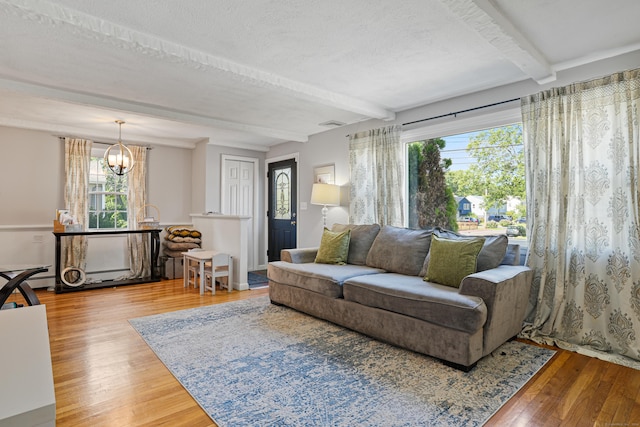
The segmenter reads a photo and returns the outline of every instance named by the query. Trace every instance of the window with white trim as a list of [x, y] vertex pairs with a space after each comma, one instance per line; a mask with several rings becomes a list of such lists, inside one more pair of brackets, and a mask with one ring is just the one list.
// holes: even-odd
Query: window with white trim
[[[484, 134], [501, 130], [519, 128], [520, 112], [518, 108], [511, 108], [506, 110], [485, 113], [466, 118], [459, 118], [442, 123], [402, 132], [402, 139], [407, 145], [407, 175], [408, 181], [406, 198], [407, 226], [412, 227], [417, 227], [415, 215], [415, 198], [412, 191], [411, 179], [415, 181], [416, 165], [410, 164], [411, 156], [409, 149], [415, 141], [443, 140], [445, 144], [441, 151], [442, 159], [446, 159], [447, 183], [449, 188], [459, 200], [462, 196], [476, 195], [483, 199], [487, 196], [489, 184], [496, 184], [495, 177], [487, 175], [488, 184], [481, 188], [476, 188], [469, 192], [461, 187], [458, 195], [455, 186], [451, 185], [450, 174], [460, 169], [467, 169], [474, 161], [473, 150], [467, 150], [467, 144], [474, 138], [484, 133], [477, 129], [485, 129]], [[488, 213], [501, 209], [512, 214], [515, 222], [517, 216], [519, 226], [526, 222], [524, 206], [524, 195], [514, 194], [522, 197], [507, 198], [508, 202], [495, 208]], [[485, 154], [493, 149], [495, 154], [490, 156], [498, 158], [504, 154], [505, 146], [495, 147], [488, 145], [484, 145]], [[523, 146], [519, 143], [510, 145], [506, 149], [521, 152]], [[512, 175], [520, 176], [524, 183], [524, 170], [514, 170]], [[479, 206], [473, 199], [470, 207], [475, 211]], [[466, 217], [469, 206], [460, 206]], [[456, 139], [464, 143], [459, 147], [454, 146]], [[514, 199], [518, 199], [521, 203], [515, 208]], [[482, 220], [484, 215], [476, 215]]]
[[89, 202], [89, 230], [120, 229], [124, 229], [128, 228], [128, 204], [127, 200], [128, 188], [128, 182], [127, 175], [118, 176], [111, 172], [104, 163], [103, 155], [99, 155], [98, 150], [94, 150], [92, 154], [89, 173], [89, 188], [88, 192]]

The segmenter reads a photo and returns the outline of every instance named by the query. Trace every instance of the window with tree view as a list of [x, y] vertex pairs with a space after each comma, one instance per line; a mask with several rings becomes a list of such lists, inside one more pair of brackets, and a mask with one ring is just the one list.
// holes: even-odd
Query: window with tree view
[[495, 232], [521, 238], [526, 236], [526, 219], [524, 155], [521, 124], [514, 124], [495, 128], [410, 143], [408, 149], [409, 226], [413, 228], [424, 228], [436, 226], [457, 230], [494, 229]]
[[118, 176], [111, 172], [105, 164], [102, 157], [92, 157], [90, 162], [89, 181], [89, 229], [126, 229], [128, 226], [128, 207], [127, 200], [128, 184], [127, 175]]

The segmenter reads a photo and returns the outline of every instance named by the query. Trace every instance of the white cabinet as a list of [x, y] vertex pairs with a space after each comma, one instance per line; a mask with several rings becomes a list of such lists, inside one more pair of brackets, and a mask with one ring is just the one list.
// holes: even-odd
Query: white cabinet
[[0, 311], [0, 342], [2, 346], [0, 353], [0, 365], [3, 369], [0, 375], [0, 426], [55, 426], [55, 398], [46, 311], [44, 304]]

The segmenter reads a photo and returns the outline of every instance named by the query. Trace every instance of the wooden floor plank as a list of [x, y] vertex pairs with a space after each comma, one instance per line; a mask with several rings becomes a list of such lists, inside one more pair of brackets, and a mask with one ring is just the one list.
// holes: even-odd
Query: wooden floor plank
[[561, 420], [565, 423], [576, 421], [578, 425], [591, 425], [602, 409], [603, 404], [613, 385], [614, 378], [608, 375], [609, 370], [607, 369], [609, 365], [601, 363], [596, 359], [590, 359], [589, 361], [577, 375], [577, 378], [571, 386], [558, 412]]
[[508, 402], [490, 419], [486, 426], [524, 426], [531, 425], [533, 419], [537, 411], [549, 401], [557, 399], [552, 392], [556, 389], [550, 383], [558, 375], [558, 371], [562, 369], [571, 356], [565, 352], [558, 352], [547, 365], [540, 370], [535, 377], [536, 381], [530, 381]]
[[640, 426], [640, 418], [632, 416], [632, 413], [638, 413], [638, 402], [640, 402], [640, 378], [632, 373], [634, 370], [628, 368], [625, 370], [621, 370], [618, 376], [618, 380], [619, 386], [607, 398], [606, 402], [609, 406], [608, 411], [611, 415], [611, 419], [607, 423], [613, 426], [621, 425], [624, 426]]
[[57, 405], [57, 426], [128, 426], [139, 425], [160, 426], [208, 426], [215, 425], [127, 322], [132, 318], [243, 299], [267, 294], [269, 290], [249, 291], [200, 295], [196, 288], [183, 288], [181, 280], [149, 284], [118, 287], [63, 294], [37, 291], [38, 296], [47, 307]]
[[[47, 308], [57, 411], [57, 426], [92, 426], [210, 426], [215, 425], [127, 322], [132, 318], [267, 295], [268, 289], [227, 293], [223, 291], [201, 296], [195, 288], [183, 288], [181, 279], [154, 283], [61, 294], [40, 290], [35, 291]], [[487, 426], [640, 426], [640, 371], [555, 348], [557, 355], [487, 422]], [[14, 299], [20, 302], [21, 295], [17, 294]]]

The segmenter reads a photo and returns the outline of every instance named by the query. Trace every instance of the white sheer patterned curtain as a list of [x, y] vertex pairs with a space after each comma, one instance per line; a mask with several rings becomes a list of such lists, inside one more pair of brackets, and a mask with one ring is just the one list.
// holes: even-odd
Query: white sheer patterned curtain
[[[138, 229], [138, 221], [142, 221], [145, 216], [146, 192], [146, 168], [147, 148], [139, 146], [129, 146], [133, 156], [134, 162], [134, 166], [128, 174], [128, 229], [133, 230]], [[130, 234], [128, 238], [130, 265], [130, 274], [129, 278], [136, 278], [149, 277], [151, 274], [149, 234]]]
[[350, 143], [350, 222], [356, 224], [366, 224], [377, 223], [383, 225], [404, 226], [404, 153], [403, 146], [400, 142], [401, 126], [394, 125], [358, 133], [349, 137]]
[[[84, 230], [87, 229], [89, 217], [88, 212], [88, 183], [90, 162], [92, 141], [83, 139], [65, 138], [65, 180], [64, 199], [65, 207], [82, 225]], [[65, 251], [63, 264], [64, 268], [74, 267], [86, 270], [86, 254], [88, 242], [86, 236], [66, 237]]]
[[628, 366], [640, 368], [640, 267], [639, 213], [640, 131], [639, 123], [640, 69], [542, 92], [521, 100], [527, 175], [527, 198], [530, 242], [527, 263], [535, 272], [527, 324], [522, 335], [535, 341], [551, 344]]

